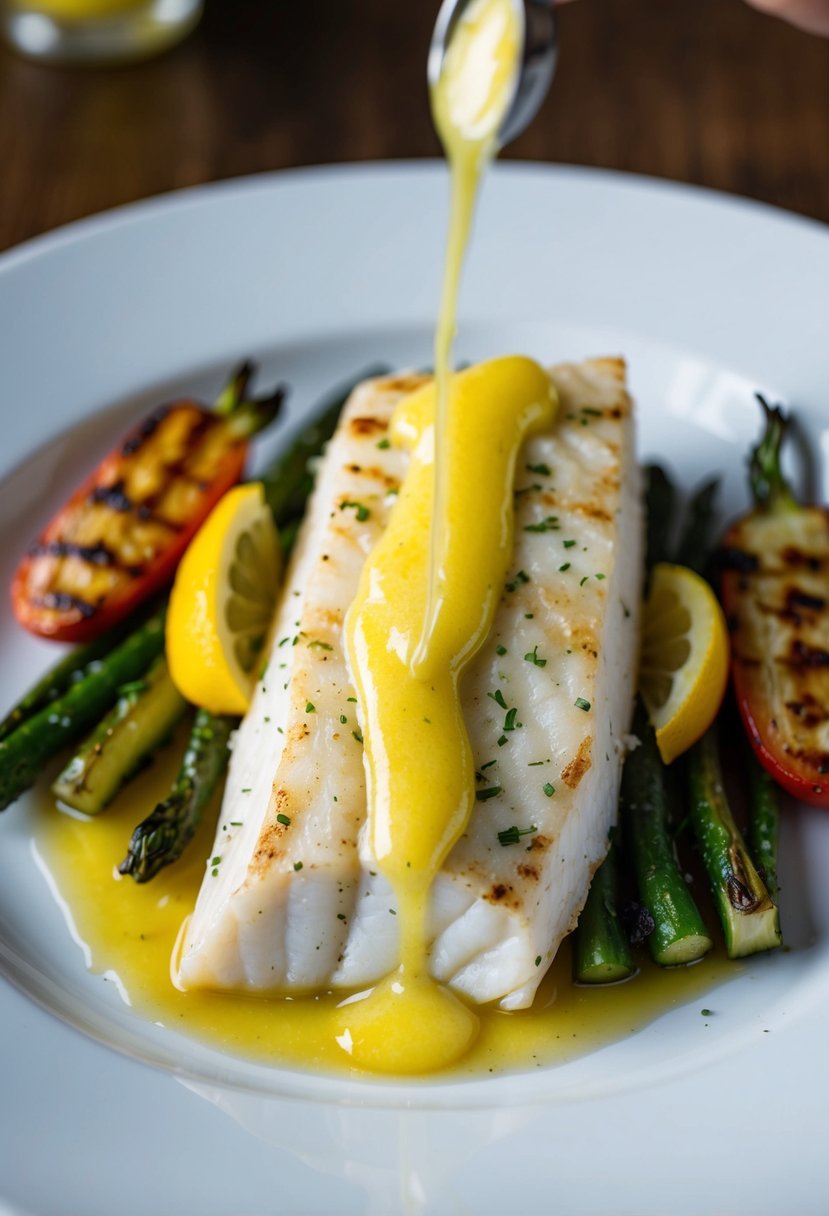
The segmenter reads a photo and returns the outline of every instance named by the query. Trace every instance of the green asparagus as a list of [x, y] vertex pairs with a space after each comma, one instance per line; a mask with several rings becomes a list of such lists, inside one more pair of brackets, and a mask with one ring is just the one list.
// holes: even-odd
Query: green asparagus
[[648, 575], [656, 564], [670, 560], [670, 535], [676, 496], [674, 486], [661, 466], [651, 463], [644, 469], [646, 512], [646, 553], [645, 562]]
[[228, 761], [228, 742], [231, 733], [238, 723], [236, 718], [216, 716], [204, 710], [198, 710], [178, 776], [168, 797], [142, 822], [133, 831], [126, 856], [119, 866], [119, 872], [143, 883], [153, 878], [160, 870], [178, 859], [195, 833], [205, 810], [223, 775]]
[[748, 820], [748, 843], [752, 858], [771, 899], [777, 902], [779, 887], [777, 873], [777, 850], [780, 812], [778, 787], [769, 773], [759, 762], [750, 749], [746, 748], [750, 798]]
[[677, 551], [676, 562], [687, 567], [704, 576], [710, 558], [712, 533], [715, 520], [715, 509], [716, 499], [719, 489], [719, 478], [712, 478], [699, 487], [690, 500], [686, 511], [685, 522]]
[[52, 785], [52, 791], [59, 800], [70, 807], [88, 814], [97, 814], [107, 806], [122, 787], [169, 736], [186, 711], [187, 705], [172, 682], [164, 657], [160, 656], [141, 680], [134, 681], [120, 689], [116, 704], [81, 745]]
[[125, 628], [119, 628], [85, 645], [73, 648], [44, 674], [24, 695], [14, 706], [0, 723], [0, 741], [6, 738], [41, 709], [51, 704], [81, 678], [89, 664], [107, 654], [125, 635]]
[[728, 957], [737, 958], [773, 948], [781, 944], [778, 909], [759, 876], [734, 820], [723, 785], [716, 728], [711, 728], [689, 752], [688, 767], [691, 798], [690, 816], [697, 842], [709, 880], [715, 905], [722, 925]]
[[575, 936], [573, 962], [574, 976], [577, 982], [587, 984], [603, 984], [617, 982], [634, 975], [635, 967], [629, 943], [617, 911], [618, 885], [618, 866], [617, 847], [612, 838], [606, 858], [593, 877], [587, 900], [580, 916]]
[[225, 419], [228, 431], [238, 439], [246, 439], [261, 431], [278, 416], [287, 393], [286, 385], [279, 384], [265, 396], [257, 398], [247, 396], [249, 386], [256, 370], [255, 365], [250, 361], [245, 361], [234, 370], [215, 403], [214, 412]]
[[0, 810], [5, 809], [36, 781], [46, 763], [63, 748], [75, 744], [115, 702], [120, 686], [142, 677], [150, 665], [163, 650], [165, 612], [161, 610], [148, 619], [105, 657], [91, 660], [83, 670], [83, 674], [68, 690], [38, 711], [0, 742]]
[[640, 897], [653, 918], [654, 928], [647, 940], [651, 955], [660, 966], [692, 962], [706, 954], [713, 943], [678, 865], [669, 826], [668, 798], [665, 771], [656, 745], [655, 736], [640, 705], [632, 728], [641, 744], [628, 755], [623, 772], [622, 789], [622, 813]]
[[313, 484], [314, 477], [308, 462], [319, 455], [336, 428], [343, 406], [356, 385], [366, 379], [386, 374], [388, 368], [379, 365], [368, 368], [346, 384], [339, 386], [317, 404], [312, 413], [312, 420], [298, 435], [286, 451], [278, 456], [261, 478], [266, 498], [278, 527], [301, 517]]

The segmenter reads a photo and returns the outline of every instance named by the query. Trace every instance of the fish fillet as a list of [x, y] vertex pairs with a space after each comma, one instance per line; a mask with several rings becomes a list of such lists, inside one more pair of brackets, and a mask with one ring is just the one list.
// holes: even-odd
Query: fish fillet
[[[433, 886], [430, 913], [432, 975], [477, 1002], [498, 1001], [506, 1009], [526, 1008], [564, 936], [574, 927], [593, 873], [603, 857], [615, 809], [635, 682], [642, 554], [640, 489], [634, 454], [632, 410], [622, 360], [606, 359], [552, 368], [561, 406], [553, 431], [529, 440], [518, 459], [513, 563], [489, 638], [463, 678], [462, 699], [479, 781], [474, 815]], [[354, 392], [324, 458], [287, 578], [267, 668], [235, 742], [214, 849], [177, 964], [180, 986], [287, 992], [361, 988], [390, 971], [397, 963], [398, 927], [393, 894], [368, 851], [361, 733], [343, 645], [343, 623], [368, 553], [386, 525], [409, 456], [382, 443], [394, 406], [424, 378], [403, 376], [367, 382]], [[423, 780], [429, 782], [428, 756], [423, 756]]]

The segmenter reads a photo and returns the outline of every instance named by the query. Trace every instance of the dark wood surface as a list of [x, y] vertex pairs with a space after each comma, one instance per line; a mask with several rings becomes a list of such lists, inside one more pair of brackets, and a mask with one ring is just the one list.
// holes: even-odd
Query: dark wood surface
[[[68, 70], [33, 65], [0, 48], [0, 249], [84, 215], [174, 188], [272, 169], [315, 163], [432, 156], [438, 151], [429, 118], [424, 81], [425, 53], [438, 0], [210, 0], [199, 31], [171, 53], [152, 61], [120, 69]], [[511, 157], [614, 168], [691, 182], [757, 198], [829, 222], [829, 42], [796, 31], [733, 0], [579, 0], [560, 12], [560, 65], [550, 98], [532, 128], [508, 150]]]

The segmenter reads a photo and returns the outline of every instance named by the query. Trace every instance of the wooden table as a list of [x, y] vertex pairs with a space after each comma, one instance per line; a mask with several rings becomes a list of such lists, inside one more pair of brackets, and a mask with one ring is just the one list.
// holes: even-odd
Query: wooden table
[[[438, 150], [428, 114], [424, 77], [425, 53], [438, 0], [317, 0], [312, 4], [272, 0], [207, 0], [206, 17], [196, 34], [166, 57], [121, 69], [65, 70], [29, 64], [0, 48], [0, 250], [75, 218], [159, 192], [221, 178], [311, 163], [433, 156]], [[740, 0], [580, 0], [562, 10], [560, 67], [551, 95], [531, 129], [509, 149], [510, 157], [600, 166], [666, 177], [740, 193], [829, 222], [829, 44], [748, 9]]]

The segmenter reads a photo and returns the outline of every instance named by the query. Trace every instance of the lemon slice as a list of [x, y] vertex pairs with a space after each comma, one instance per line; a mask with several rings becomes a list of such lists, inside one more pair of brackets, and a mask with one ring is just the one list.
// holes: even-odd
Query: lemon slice
[[711, 725], [723, 700], [728, 674], [729, 645], [726, 623], [721, 607], [707, 582], [687, 567], [662, 563], [653, 568], [649, 595], [644, 608], [642, 651], [640, 660], [639, 689], [655, 730], [658, 747], [664, 763], [670, 763], [689, 748]]
[[218, 503], [192, 541], [179, 566], [170, 601], [166, 629], [167, 660], [174, 683], [187, 700], [216, 714], [242, 714], [247, 710], [275, 607], [281, 564], [281, 554], [276, 528], [258, 482], [232, 488]]

